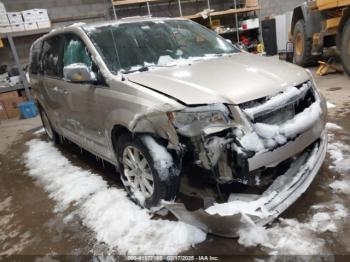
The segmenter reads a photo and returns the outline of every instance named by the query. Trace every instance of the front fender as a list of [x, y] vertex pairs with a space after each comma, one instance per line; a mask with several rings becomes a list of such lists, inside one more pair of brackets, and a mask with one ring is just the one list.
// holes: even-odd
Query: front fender
[[113, 153], [112, 131], [115, 126], [121, 126], [128, 130], [131, 133], [146, 133], [151, 134], [166, 140], [175, 147], [177, 147], [179, 143], [179, 139], [176, 130], [170, 122], [167, 116], [165, 111], [157, 109], [146, 109], [142, 111], [145, 113], [140, 113], [136, 114], [132, 111], [127, 109], [118, 109], [111, 112], [106, 119], [105, 128], [109, 146]]

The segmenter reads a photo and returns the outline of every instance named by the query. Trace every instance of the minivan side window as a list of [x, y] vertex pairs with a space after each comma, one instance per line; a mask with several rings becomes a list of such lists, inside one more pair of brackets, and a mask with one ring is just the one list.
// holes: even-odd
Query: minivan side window
[[75, 35], [70, 34], [65, 36], [66, 38], [64, 48], [63, 63], [63, 67], [73, 64], [78, 63], [82, 63], [84, 64], [91, 69], [92, 67], [92, 60], [88, 50], [83, 42], [79, 37]]
[[40, 56], [42, 47], [42, 43], [41, 41], [37, 41], [32, 47], [31, 53], [30, 68], [30, 73], [33, 74], [39, 74], [41, 69], [40, 62]]
[[49, 76], [58, 78], [62, 78], [63, 74], [62, 59], [63, 39], [62, 36], [54, 36], [44, 41], [42, 49], [42, 66], [43, 74]]
[[94, 75], [96, 79], [94, 82], [95, 85], [107, 86], [104, 76], [101, 73], [97, 65], [93, 60], [91, 54], [89, 50], [85, 44], [79, 36], [75, 34], [70, 33], [65, 35], [65, 39], [63, 55], [63, 68], [72, 64], [81, 63], [85, 64], [90, 70]]

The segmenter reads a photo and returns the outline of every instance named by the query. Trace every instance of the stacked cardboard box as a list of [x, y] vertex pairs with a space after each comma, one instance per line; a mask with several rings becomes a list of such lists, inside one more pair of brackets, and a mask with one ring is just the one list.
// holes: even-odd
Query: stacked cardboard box
[[[26, 27], [32, 28], [35, 26], [38, 28], [50, 28], [51, 26], [50, 18], [49, 17], [46, 9], [33, 9], [24, 11], [21, 12], [25, 23], [28, 26]], [[33, 29], [29, 29], [27, 30], [31, 30]]]
[[240, 29], [243, 30], [248, 30], [255, 29], [260, 27], [260, 22], [259, 18], [255, 18], [251, 19], [244, 20], [241, 22], [241, 26]]
[[0, 2], [0, 33], [7, 33], [12, 31], [10, 23], [8, 19], [6, 10], [4, 4]]
[[12, 91], [14, 92], [9, 92], [0, 94], [0, 119], [9, 119], [13, 118], [20, 117], [20, 111], [18, 107], [20, 103], [25, 101], [24, 97], [19, 96], [17, 91]]
[[253, 7], [257, 7], [259, 4], [258, 0], [246, 0], [246, 7], [249, 8]]
[[9, 21], [10, 22], [12, 31], [15, 32], [25, 31], [23, 20], [22, 16], [20, 12], [7, 12], [7, 16]]
[[6, 12], [4, 4], [0, 2], [0, 33], [18, 32], [23, 31], [27, 31], [45, 28], [51, 28], [51, 22], [46, 9], [35, 9], [27, 10], [20, 12]]

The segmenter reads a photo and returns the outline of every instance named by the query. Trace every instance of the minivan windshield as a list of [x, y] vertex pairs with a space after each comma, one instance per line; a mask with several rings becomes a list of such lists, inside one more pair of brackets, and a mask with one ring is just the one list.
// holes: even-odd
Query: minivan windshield
[[238, 52], [240, 51], [230, 43], [220, 37], [214, 32], [196, 23], [189, 20], [154, 20], [150, 21], [136, 22], [96, 27], [85, 27], [84, 29], [113, 73], [128, 73], [136, 71], [147, 71], [150, 67], [169, 66], [183, 62], [189, 59], [203, 59]]

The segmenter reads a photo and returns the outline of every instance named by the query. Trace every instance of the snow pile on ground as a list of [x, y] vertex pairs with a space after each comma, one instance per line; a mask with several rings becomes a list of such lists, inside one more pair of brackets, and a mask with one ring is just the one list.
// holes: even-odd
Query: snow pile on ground
[[200, 230], [185, 223], [165, 220], [153, 220], [151, 216], [146, 210], [142, 209], [129, 200], [124, 189], [110, 188], [101, 177], [73, 165], [50, 143], [35, 139], [27, 143], [29, 149], [24, 156], [29, 175], [37, 179], [49, 194], [50, 198], [54, 199], [57, 203], [56, 212], [63, 211], [74, 205], [76, 210], [70, 215], [65, 218], [67, 222], [76, 214], [81, 218], [84, 224], [96, 233], [96, 239], [109, 245], [112, 249], [116, 249], [119, 254], [165, 255], [177, 254], [206, 239], [206, 234]]
[[34, 132], [33, 135], [38, 136], [44, 133], [45, 131], [45, 129], [44, 128], [40, 128], [40, 129]]
[[[325, 247], [327, 239], [321, 236], [323, 233], [328, 232], [334, 233], [341, 232], [345, 221], [349, 214], [349, 210], [340, 202], [342, 201], [337, 194], [350, 194], [350, 181], [349, 177], [350, 165], [350, 146], [339, 142], [335, 141], [333, 133], [329, 133], [329, 139], [328, 152], [332, 162], [330, 168], [337, 172], [340, 177], [328, 185], [335, 193], [333, 199], [329, 202], [315, 205], [310, 208], [309, 216], [303, 221], [299, 221], [295, 219], [281, 219], [269, 227], [265, 227], [255, 224], [252, 220], [244, 215], [243, 220], [247, 226], [239, 230], [239, 243], [244, 246], [248, 247], [253, 246], [261, 246], [262, 249], [271, 255], [317, 255], [330, 253]], [[332, 123], [328, 123], [327, 128], [330, 132], [342, 130], [342, 127]]]
[[31, 232], [24, 229], [22, 224], [18, 222], [14, 213], [14, 207], [12, 203], [14, 197], [10, 196], [0, 201], [0, 226], [1, 230], [0, 231], [0, 257], [12, 256], [20, 254], [23, 250], [33, 239]]
[[[329, 184], [329, 187], [336, 193], [340, 193], [350, 195], [350, 146], [341, 142], [334, 141], [334, 135], [330, 133], [329, 138], [330, 142], [328, 146], [328, 150], [330, 157], [333, 161], [329, 168], [337, 172], [340, 176], [338, 179]], [[332, 130], [340, 130], [343, 129], [335, 124], [331, 125]], [[327, 128], [329, 125], [327, 123]]]
[[332, 104], [331, 102], [327, 101], [327, 108], [330, 109], [336, 108], [336, 105]]
[[333, 161], [331, 166], [329, 167], [332, 169], [342, 174], [350, 170], [350, 146], [342, 143], [343, 142], [334, 142], [328, 144], [328, 152], [330, 156], [330, 157]]
[[325, 242], [319, 235], [325, 232], [337, 232], [342, 226], [343, 221], [348, 215], [348, 211], [342, 204], [327, 203], [311, 207], [311, 209], [315, 212], [306, 222], [301, 222], [295, 219], [281, 219], [270, 227], [266, 228], [262, 226], [254, 224], [249, 218], [245, 221], [247, 225], [238, 232], [240, 236], [238, 242], [242, 245], [247, 247], [260, 245], [264, 251], [271, 255], [305, 255], [328, 254], [328, 251], [324, 248]]
[[350, 195], [350, 181], [338, 180], [336, 181], [335, 181], [329, 185], [335, 192], [342, 193]]
[[331, 131], [342, 130], [343, 128], [338, 125], [334, 123], [330, 123], [330, 122], [326, 124], [326, 126], [327, 130]]

